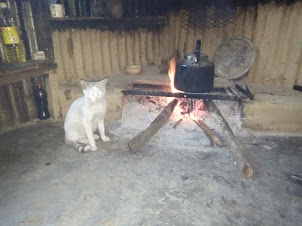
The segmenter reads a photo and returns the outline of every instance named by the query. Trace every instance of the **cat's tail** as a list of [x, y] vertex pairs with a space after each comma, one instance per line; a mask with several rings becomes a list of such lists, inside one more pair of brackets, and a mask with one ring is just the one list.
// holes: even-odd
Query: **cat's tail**
[[70, 146], [74, 147], [77, 151], [82, 152], [80, 153], [86, 152], [90, 150], [90, 146], [88, 145], [85, 147], [81, 146], [81, 144], [75, 141], [71, 141], [65, 138], [65, 143]]

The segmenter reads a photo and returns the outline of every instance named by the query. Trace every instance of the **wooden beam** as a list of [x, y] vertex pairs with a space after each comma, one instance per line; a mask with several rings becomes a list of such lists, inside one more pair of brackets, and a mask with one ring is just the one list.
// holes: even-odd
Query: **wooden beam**
[[51, 29], [56, 30], [64, 30], [74, 28], [85, 29], [89, 28], [102, 29], [108, 29], [112, 30], [121, 29], [131, 29], [139, 27], [147, 27], [145, 28], [163, 25], [167, 25], [167, 18], [162, 16], [158, 17], [151, 17], [129, 18], [125, 18], [117, 19], [113, 18], [95, 17], [79, 17], [71, 18], [73, 17], [67, 18], [51, 18], [50, 23]]
[[51, 71], [55, 70], [57, 66], [55, 62], [48, 60], [44, 60], [46, 61], [28, 61], [24, 63], [16, 64], [1, 64], [0, 75], [0, 86], [5, 86], [5, 85], [17, 82], [34, 77], [36, 77], [40, 75], [47, 74]]

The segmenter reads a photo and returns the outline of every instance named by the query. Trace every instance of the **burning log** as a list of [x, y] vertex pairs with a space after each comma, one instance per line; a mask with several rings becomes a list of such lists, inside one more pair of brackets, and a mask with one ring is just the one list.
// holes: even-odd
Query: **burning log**
[[206, 100], [208, 101], [204, 101], [204, 103], [208, 110], [215, 120], [220, 126], [222, 130], [226, 137], [227, 142], [232, 154], [234, 159], [238, 166], [242, 175], [247, 178], [250, 178], [253, 174], [253, 170], [252, 168], [245, 157], [242, 152], [243, 148], [240, 144], [236, 139], [231, 128], [230, 127], [228, 123], [219, 110], [212, 100]]
[[174, 100], [170, 102], [148, 127], [143, 131], [135, 137], [128, 142], [129, 151], [131, 152], [135, 152], [146, 142], [162, 127], [169, 118], [171, 115], [178, 101], [179, 100], [175, 99]]
[[220, 138], [201, 120], [199, 120], [197, 121], [192, 119], [205, 133], [209, 139], [217, 145], [221, 147], [221, 146], [225, 146], [224, 145]]

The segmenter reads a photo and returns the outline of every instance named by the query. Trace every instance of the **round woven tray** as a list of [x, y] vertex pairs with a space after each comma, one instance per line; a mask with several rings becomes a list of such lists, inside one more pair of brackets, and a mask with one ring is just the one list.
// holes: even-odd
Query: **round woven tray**
[[244, 75], [250, 68], [254, 62], [256, 55], [256, 51], [252, 41], [246, 38], [242, 37], [232, 37], [219, 45], [215, 52], [213, 57], [213, 61], [215, 66], [215, 74], [219, 77], [227, 79], [236, 79]]

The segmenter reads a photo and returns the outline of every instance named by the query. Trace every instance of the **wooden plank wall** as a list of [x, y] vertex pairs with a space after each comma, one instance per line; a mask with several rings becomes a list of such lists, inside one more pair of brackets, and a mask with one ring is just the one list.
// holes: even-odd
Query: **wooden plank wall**
[[155, 30], [149, 31], [142, 29], [127, 31], [103, 31], [94, 29], [80, 30], [70, 29], [64, 32], [56, 31], [53, 32], [54, 51], [56, 61], [58, 65], [57, 75], [59, 79], [59, 83], [74, 83], [78, 81], [82, 78], [87, 79], [94, 79], [101, 78], [122, 72], [124, 66], [134, 64], [145, 65], [148, 63], [153, 63], [155, 56], [160, 55], [160, 32]]
[[66, 31], [56, 31], [52, 32], [55, 58], [58, 65], [58, 76], [60, 84], [69, 83], [76, 83], [80, 78], [93, 79], [101, 78], [121, 72], [126, 64], [141, 64], [154, 63], [161, 58], [167, 59], [175, 55], [183, 56], [186, 52], [192, 52], [197, 39], [202, 39], [202, 52], [208, 54], [211, 60], [218, 45], [224, 40], [232, 36], [245, 36], [253, 41], [257, 49], [257, 58], [247, 78], [250, 82], [291, 88], [294, 83], [302, 85], [302, 57], [301, 53], [302, 45], [302, 1], [297, 1], [291, 5], [276, 5], [274, 2], [267, 4], [240, 10], [234, 23], [222, 28], [193, 30], [181, 28], [181, 18], [179, 14], [170, 14], [169, 19], [169, 24], [163, 28], [156, 30], [137, 29], [130, 31], [104, 31], [92, 29], [82, 30], [71, 29]]
[[[174, 49], [178, 50], [182, 56], [187, 52], [191, 52], [194, 48], [195, 40], [200, 38], [203, 44], [201, 51], [209, 55], [211, 60], [216, 49], [223, 40], [233, 36], [243, 36], [252, 40], [257, 50], [257, 56], [254, 64], [249, 72], [247, 80], [254, 83], [268, 85], [292, 88], [295, 83], [302, 85], [302, 2], [298, 1], [291, 5], [277, 5], [273, 2], [267, 4], [240, 10], [234, 23], [223, 28], [219, 28], [199, 30], [185, 30], [181, 28], [181, 22], [179, 16], [171, 16], [170, 30], [167, 31], [170, 35], [176, 37], [174, 43]], [[170, 53], [173, 46], [169, 47]], [[175, 25], [175, 28], [171, 25]]]

